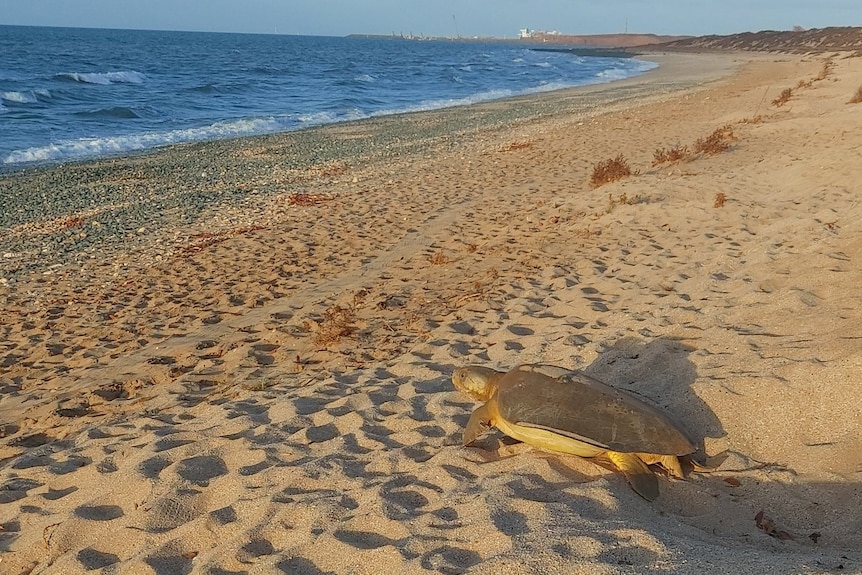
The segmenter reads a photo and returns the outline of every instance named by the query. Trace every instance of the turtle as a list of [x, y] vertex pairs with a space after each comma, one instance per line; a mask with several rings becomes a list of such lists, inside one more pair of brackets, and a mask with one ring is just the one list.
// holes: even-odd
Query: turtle
[[659, 496], [658, 480], [648, 465], [659, 464], [672, 476], [684, 478], [680, 457], [693, 454], [697, 448], [667, 415], [632, 394], [615, 388], [581, 372], [544, 364], [524, 364], [504, 373], [484, 366], [467, 366], [456, 369], [453, 375], [453, 383], [457, 389], [474, 399], [485, 403], [473, 412], [463, 434], [463, 445], [469, 446], [491, 425], [508, 436], [547, 451], [607, 461], [622, 473], [635, 492], [651, 502]]

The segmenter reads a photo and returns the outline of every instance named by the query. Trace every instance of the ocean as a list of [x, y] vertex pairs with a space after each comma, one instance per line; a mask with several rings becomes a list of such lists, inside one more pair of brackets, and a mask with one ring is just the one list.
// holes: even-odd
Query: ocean
[[325, 37], [0, 26], [0, 167], [11, 168], [123, 154], [175, 143], [279, 132], [382, 115], [436, 109], [626, 78], [656, 67], [654, 63], [627, 58], [585, 56], [565, 51], [547, 51], [518, 43], [492, 42], [421, 41], [390, 38]]

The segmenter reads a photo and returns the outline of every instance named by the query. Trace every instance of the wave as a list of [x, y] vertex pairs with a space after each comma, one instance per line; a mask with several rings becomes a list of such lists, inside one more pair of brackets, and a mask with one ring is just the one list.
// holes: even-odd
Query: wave
[[251, 69], [252, 72], [256, 74], [265, 75], [278, 76], [284, 74], [283, 70], [276, 67], [270, 66], [258, 66]]
[[608, 69], [597, 73], [596, 77], [601, 79], [603, 81], [611, 81], [624, 79], [630, 76], [630, 73], [623, 69]]
[[370, 114], [373, 116], [378, 116], [426, 111], [469, 105], [494, 100], [506, 98], [518, 95], [518, 93], [508, 89], [494, 89], [459, 98], [427, 100], [414, 105], [409, 105], [401, 108], [384, 110]]
[[143, 84], [146, 78], [142, 73], [134, 71], [118, 71], [114, 72], [92, 73], [61, 73], [54, 76], [60, 79], [83, 83], [102, 85], [107, 85], [119, 83], [138, 84]]
[[461, 98], [428, 100], [400, 108], [383, 110], [369, 114], [369, 116], [381, 116], [395, 114], [427, 111], [445, 108], [463, 106], [518, 96], [548, 92], [623, 79], [657, 68], [658, 64], [652, 62], [639, 60], [629, 60], [630, 64], [623, 68], [612, 68], [601, 71], [592, 80], [582, 78], [575, 81], [552, 81], [546, 82], [519, 90], [503, 89], [496, 89], [480, 92]]
[[297, 120], [304, 126], [314, 126], [359, 120], [368, 118], [369, 114], [363, 112], [357, 109], [351, 109], [339, 112], [324, 111], [298, 115]]
[[657, 68], [658, 64], [652, 62], [637, 60], [629, 60], [633, 65], [621, 67], [608, 68], [597, 73], [596, 76], [601, 82], [608, 82], [625, 79], [645, 72]]
[[[133, 124], [124, 120], [150, 117], [151, 113], [142, 115], [140, 110], [106, 103], [102, 107], [79, 115], [107, 117], [103, 127], [115, 134], [76, 139], [70, 137], [45, 145], [41, 143], [33, 147], [6, 150], [0, 157], [0, 164], [13, 165], [86, 159], [141, 151], [172, 144], [220, 139], [294, 130], [307, 127], [351, 121], [365, 118], [462, 106], [499, 99], [612, 81], [633, 76], [656, 67], [655, 63], [631, 59], [624, 62], [613, 60], [603, 63], [593, 58], [591, 71], [584, 70], [584, 74], [567, 79], [564, 71], [558, 77], [532, 78], [532, 86], [513, 88], [477, 89], [472, 93], [451, 97], [426, 97], [424, 101], [410, 102], [406, 98], [398, 102], [385, 97], [375, 98], [373, 93], [323, 104], [329, 109], [297, 111], [283, 114], [271, 112], [267, 115], [223, 120], [204, 126], [116, 135], [131, 128]], [[137, 72], [110, 72], [90, 75], [70, 74], [65, 76], [68, 80], [107, 83], [127, 81], [144, 81], [143, 75]], [[187, 90], [218, 93], [221, 88], [205, 80]], [[354, 88], [357, 81], [380, 81], [374, 74], [350, 74]], [[23, 91], [10, 96], [10, 100], [0, 99], [0, 112], [11, 109], [1, 105], [16, 99], [26, 98], [28, 93]]]
[[82, 112], [77, 112], [74, 114], [78, 116], [89, 117], [115, 118], [126, 119], [136, 119], [143, 118], [134, 109], [121, 106], [116, 106], [114, 107]]
[[214, 93], [220, 91], [213, 83], [205, 84], [188, 88], [188, 90], [193, 92], [208, 93]]
[[284, 120], [271, 117], [245, 119], [215, 123], [208, 126], [175, 130], [159, 133], [151, 133], [78, 139], [37, 147], [13, 151], [3, 159], [3, 163], [11, 165], [66, 160], [84, 159], [145, 150], [172, 144], [219, 139], [267, 133], [283, 130], [289, 127]]
[[12, 103], [24, 104], [31, 103], [36, 103], [38, 100], [33, 92], [26, 92], [14, 91], [12, 92], [4, 92], [0, 98], [4, 101]]
[[19, 104], [30, 104], [39, 102], [40, 97], [47, 99], [50, 98], [50, 93], [46, 90], [38, 90], [34, 91], [13, 91], [5, 92], [0, 96], [0, 100], [10, 103]]

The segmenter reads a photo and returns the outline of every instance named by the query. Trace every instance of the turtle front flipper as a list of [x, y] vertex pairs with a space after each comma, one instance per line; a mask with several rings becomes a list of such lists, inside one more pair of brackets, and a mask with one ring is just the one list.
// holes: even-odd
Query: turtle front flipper
[[474, 441], [491, 426], [492, 420], [491, 413], [486, 403], [478, 408], [473, 412], [463, 433], [462, 441], [465, 446], [469, 445]]
[[644, 462], [636, 455], [632, 453], [625, 453], [608, 451], [605, 455], [622, 473], [630, 484], [634, 491], [650, 502], [654, 500], [659, 496], [658, 480], [654, 474]]

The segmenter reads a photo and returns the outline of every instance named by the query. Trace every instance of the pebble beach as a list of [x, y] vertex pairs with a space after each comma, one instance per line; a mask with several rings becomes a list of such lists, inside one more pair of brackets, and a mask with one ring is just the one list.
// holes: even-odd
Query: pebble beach
[[[172, 146], [137, 155], [0, 172], [0, 572], [12, 574], [341, 573], [862, 573], [862, 474], [859, 322], [862, 317], [862, 208], [858, 192], [862, 103], [850, 103], [862, 85], [862, 59], [849, 53], [655, 53], [659, 69], [619, 82], [448, 109], [376, 118], [281, 134]], [[544, 453], [491, 432], [473, 447], [461, 446], [461, 432], [476, 404], [452, 388], [452, 370], [473, 363], [505, 370], [522, 363], [547, 363], [578, 370], [649, 400], [681, 422], [715, 470], [679, 480], [662, 476], [657, 501], [641, 500], [620, 475], [582, 459]], [[622, 155], [633, 173], [614, 182], [591, 182], [596, 164]], [[721, 150], [697, 146], [718, 132]], [[679, 150], [681, 159], [658, 162], [662, 150]]]

